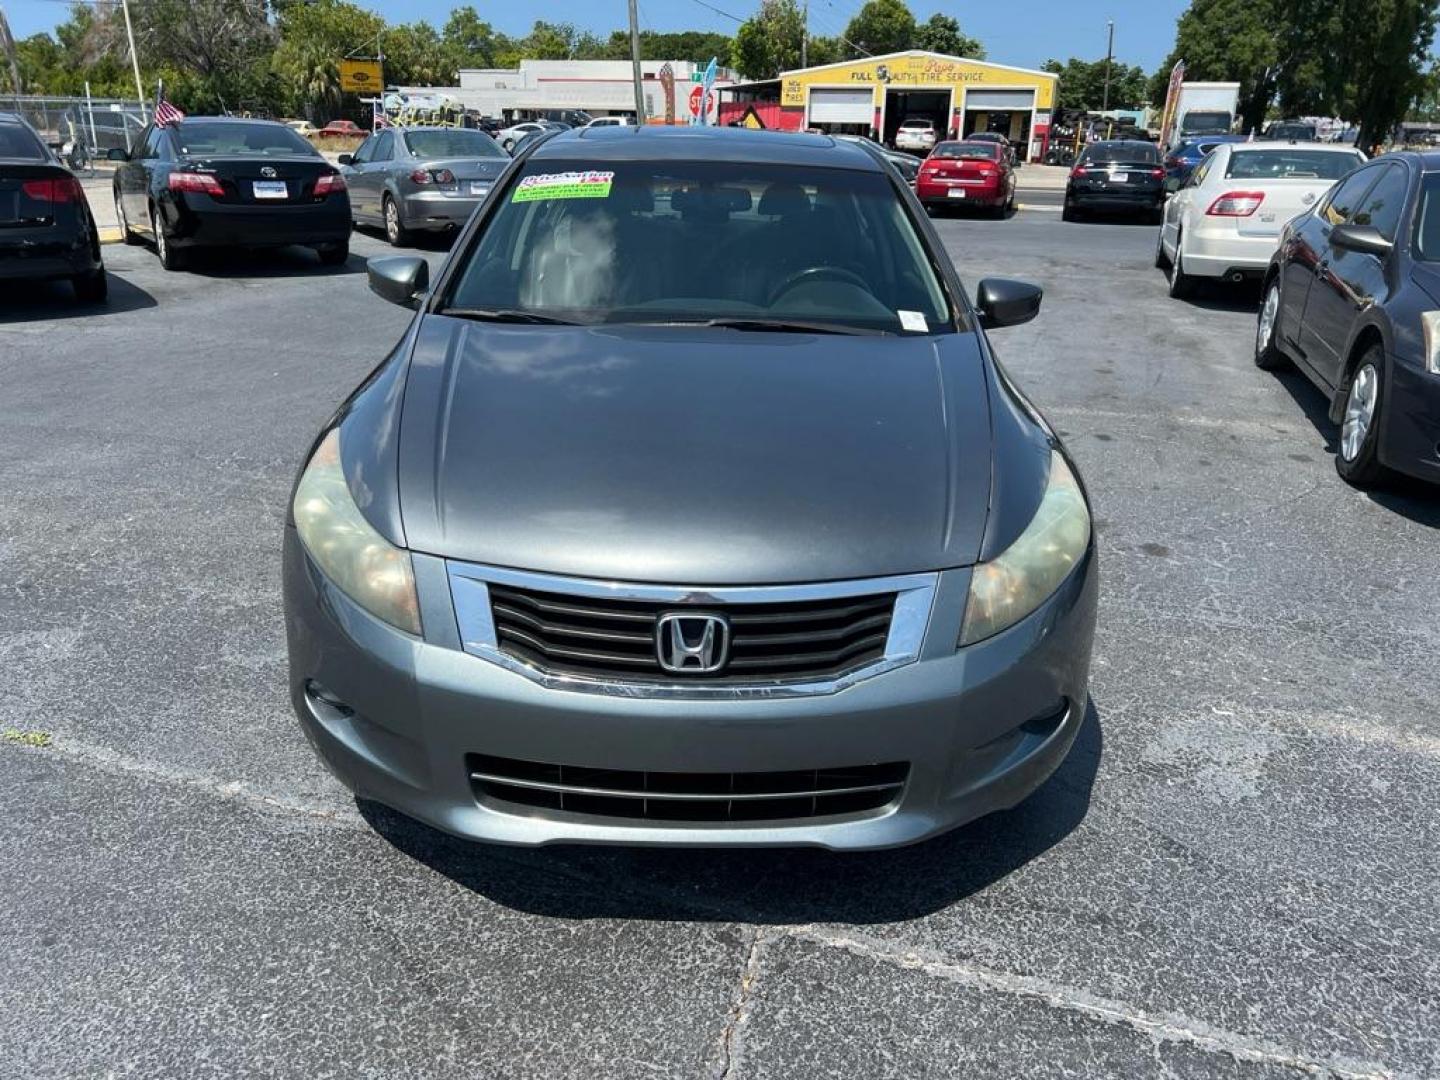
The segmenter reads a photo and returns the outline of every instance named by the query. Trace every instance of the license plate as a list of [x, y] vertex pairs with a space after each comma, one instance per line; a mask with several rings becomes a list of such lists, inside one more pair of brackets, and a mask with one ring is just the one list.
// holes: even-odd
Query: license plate
[[1129, 181], [1129, 174], [1124, 172], [1112, 172], [1109, 176], [1110, 181], [1112, 182], [1124, 183]]
[[963, 198], [967, 195], [965, 189], [952, 187], [947, 192], [948, 197], [953, 198]]
[[283, 181], [253, 181], [253, 194], [256, 199], [284, 199], [288, 197], [288, 191], [287, 184]]
[[470, 191], [472, 195], [481, 196], [486, 195], [490, 189], [489, 183], [485, 182], [471, 182], [470, 187]]

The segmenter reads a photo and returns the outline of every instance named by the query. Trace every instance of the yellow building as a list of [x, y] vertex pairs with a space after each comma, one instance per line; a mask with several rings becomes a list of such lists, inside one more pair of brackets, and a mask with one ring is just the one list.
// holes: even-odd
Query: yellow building
[[734, 85], [721, 92], [720, 121], [794, 130], [816, 128], [837, 133], [867, 134], [890, 145], [902, 120], [930, 118], [940, 136], [961, 137], [980, 130], [1006, 134], [1023, 158], [1043, 153], [1059, 78], [1051, 73], [915, 50], [780, 73], [778, 79]]

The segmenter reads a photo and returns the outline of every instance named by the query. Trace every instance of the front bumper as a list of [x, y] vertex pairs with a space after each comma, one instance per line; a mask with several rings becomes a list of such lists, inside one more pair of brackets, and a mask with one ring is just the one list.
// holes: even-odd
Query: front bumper
[[406, 194], [401, 197], [403, 219], [407, 229], [418, 231], [428, 230], [441, 231], [456, 229], [466, 224], [476, 208], [483, 203], [490, 186], [487, 181], [486, 193], [471, 196], [449, 195], [442, 191], [422, 191]]
[[[458, 836], [512, 844], [589, 843], [708, 846], [813, 846], [832, 849], [884, 848], [918, 841], [1023, 800], [1060, 765], [1085, 717], [1098, 576], [1093, 549], [1058, 592], [1028, 619], [986, 642], [955, 651], [970, 571], [941, 572], [920, 659], [828, 695], [736, 699], [623, 697], [549, 688], [461, 649], [444, 560], [413, 556], [427, 638], [412, 639], [364, 613], [318, 573], [291, 528], [286, 528], [284, 581], [292, 704], [310, 741], [328, 767], [355, 792]], [[492, 803], [476, 796], [466, 760], [472, 754], [583, 767], [681, 773], [808, 770], [902, 761], [910, 764], [906, 786], [889, 805], [856, 814], [743, 823], [693, 823], [615, 818]], [[317, 685], [354, 712], [334, 707], [314, 692]]]
[[1419, 360], [1411, 362], [1400, 356], [1392, 360], [1383, 408], [1379, 452], [1381, 461], [1392, 469], [1434, 483], [1440, 483], [1440, 374], [1428, 372]]

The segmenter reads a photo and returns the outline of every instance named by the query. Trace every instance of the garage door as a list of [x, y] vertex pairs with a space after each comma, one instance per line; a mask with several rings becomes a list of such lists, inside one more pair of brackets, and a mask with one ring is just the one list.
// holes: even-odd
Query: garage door
[[874, 115], [872, 93], [870, 89], [816, 89], [811, 90], [808, 118], [810, 123], [860, 124], [869, 125], [873, 123]]
[[1030, 110], [1034, 104], [1034, 90], [968, 90], [965, 99], [965, 107], [967, 111], [980, 110], [1013, 110], [1017, 109]]

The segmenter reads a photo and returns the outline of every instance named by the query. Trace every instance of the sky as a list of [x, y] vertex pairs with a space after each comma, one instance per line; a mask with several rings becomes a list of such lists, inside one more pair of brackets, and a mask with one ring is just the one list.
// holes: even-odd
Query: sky
[[[1060, 0], [1019, 0], [958, 4], [950, 0], [909, 0], [913, 12], [922, 21], [937, 9], [958, 19], [964, 32], [983, 41], [991, 60], [1023, 67], [1037, 67], [1049, 58], [1101, 59], [1106, 53], [1106, 20], [1115, 21], [1115, 58], [1152, 72], [1167, 55], [1173, 42], [1176, 19], [1189, 0], [1101, 0], [1095, 3]], [[470, 0], [484, 18], [506, 34], [523, 35], [536, 19], [570, 23], [603, 36], [627, 23], [627, 0], [527, 0], [496, 3], [492, 0]], [[664, 32], [693, 29], [733, 33], [738, 24], [695, 0], [639, 0], [641, 28]], [[66, 0], [0, 0], [17, 39], [50, 29], [67, 17]], [[440, 27], [455, 4], [454, 0], [359, 0], [360, 4], [397, 23], [425, 19]], [[831, 36], [840, 33], [864, 0], [810, 0], [811, 34]], [[705, 0], [711, 6], [743, 19], [758, 7], [758, 0]]]

